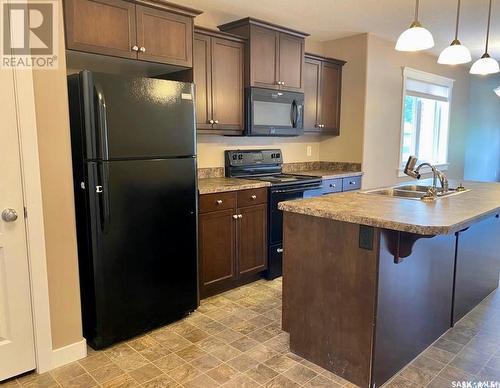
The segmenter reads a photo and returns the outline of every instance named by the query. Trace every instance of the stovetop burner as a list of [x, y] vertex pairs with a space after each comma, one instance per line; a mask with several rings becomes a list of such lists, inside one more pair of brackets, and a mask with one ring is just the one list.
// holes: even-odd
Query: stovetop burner
[[306, 181], [314, 180], [314, 177], [298, 175], [284, 174], [276, 174], [278, 175], [257, 176], [253, 176], [243, 177], [246, 179], [265, 181], [273, 183], [290, 183], [303, 181], [308, 180]]
[[225, 150], [225, 172], [226, 176], [270, 182], [272, 186], [280, 186], [292, 185], [295, 187], [302, 184], [307, 185], [320, 183], [321, 179], [317, 177], [308, 176], [297, 174], [284, 174], [282, 171], [283, 158], [281, 150], [277, 149], [271, 149], [267, 150]]

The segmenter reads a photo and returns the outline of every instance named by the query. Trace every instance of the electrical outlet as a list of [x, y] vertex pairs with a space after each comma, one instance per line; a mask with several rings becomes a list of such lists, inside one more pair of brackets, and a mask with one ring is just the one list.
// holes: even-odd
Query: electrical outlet
[[306, 151], [308, 157], [312, 156], [312, 148], [311, 146], [307, 146]]

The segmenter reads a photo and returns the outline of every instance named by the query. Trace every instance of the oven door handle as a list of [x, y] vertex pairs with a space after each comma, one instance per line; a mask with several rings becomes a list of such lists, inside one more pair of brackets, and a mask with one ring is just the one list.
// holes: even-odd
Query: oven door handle
[[289, 189], [280, 189], [272, 190], [272, 193], [288, 193], [303, 192], [308, 190], [321, 189], [322, 186], [320, 185], [312, 185], [310, 186], [303, 186], [299, 188]]

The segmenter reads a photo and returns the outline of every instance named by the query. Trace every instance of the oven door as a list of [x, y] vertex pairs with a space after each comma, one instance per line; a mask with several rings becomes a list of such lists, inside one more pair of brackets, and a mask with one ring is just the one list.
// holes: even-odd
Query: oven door
[[313, 183], [306, 185], [300, 185], [300, 187], [280, 187], [270, 189], [269, 204], [268, 253], [268, 269], [264, 275], [266, 279], [271, 280], [276, 278], [282, 275], [283, 246], [282, 242], [283, 236], [283, 213], [278, 208], [279, 202], [296, 199], [307, 198], [321, 195], [321, 183]]
[[309, 184], [302, 184], [295, 187], [291, 186], [283, 187], [273, 187], [270, 189], [269, 212], [269, 244], [271, 245], [283, 242], [282, 241], [283, 229], [283, 212], [277, 208], [280, 202], [297, 199], [308, 198], [321, 195], [321, 182], [315, 183], [317, 182]]
[[246, 136], [298, 136], [303, 134], [303, 115], [304, 97], [303, 93], [288, 92], [257, 88], [247, 88], [246, 93], [246, 106], [247, 128]]

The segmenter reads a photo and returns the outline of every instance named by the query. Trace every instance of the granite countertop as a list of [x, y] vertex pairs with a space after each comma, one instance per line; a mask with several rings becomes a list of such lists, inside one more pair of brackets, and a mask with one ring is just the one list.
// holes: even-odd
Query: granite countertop
[[217, 177], [215, 178], [204, 178], [198, 179], [198, 190], [199, 194], [204, 194], [215, 193], [240, 190], [257, 188], [266, 187], [270, 186], [270, 183], [261, 181], [236, 178]]
[[349, 177], [356, 176], [360, 176], [364, 173], [360, 171], [343, 171], [339, 170], [339, 171], [323, 169], [319, 169], [317, 170], [310, 170], [300, 171], [296, 174], [318, 177], [322, 177], [324, 179], [329, 179]]
[[[433, 202], [424, 202], [420, 200], [415, 200], [354, 192], [347, 192], [306, 199], [281, 202], [279, 208], [285, 211], [335, 220], [407, 232], [425, 235], [450, 234], [460, 230], [487, 216], [500, 213], [500, 183], [462, 182], [469, 191], [438, 199]], [[450, 181], [450, 187], [457, 187], [459, 182]], [[419, 184], [429, 184], [428, 180]]]

